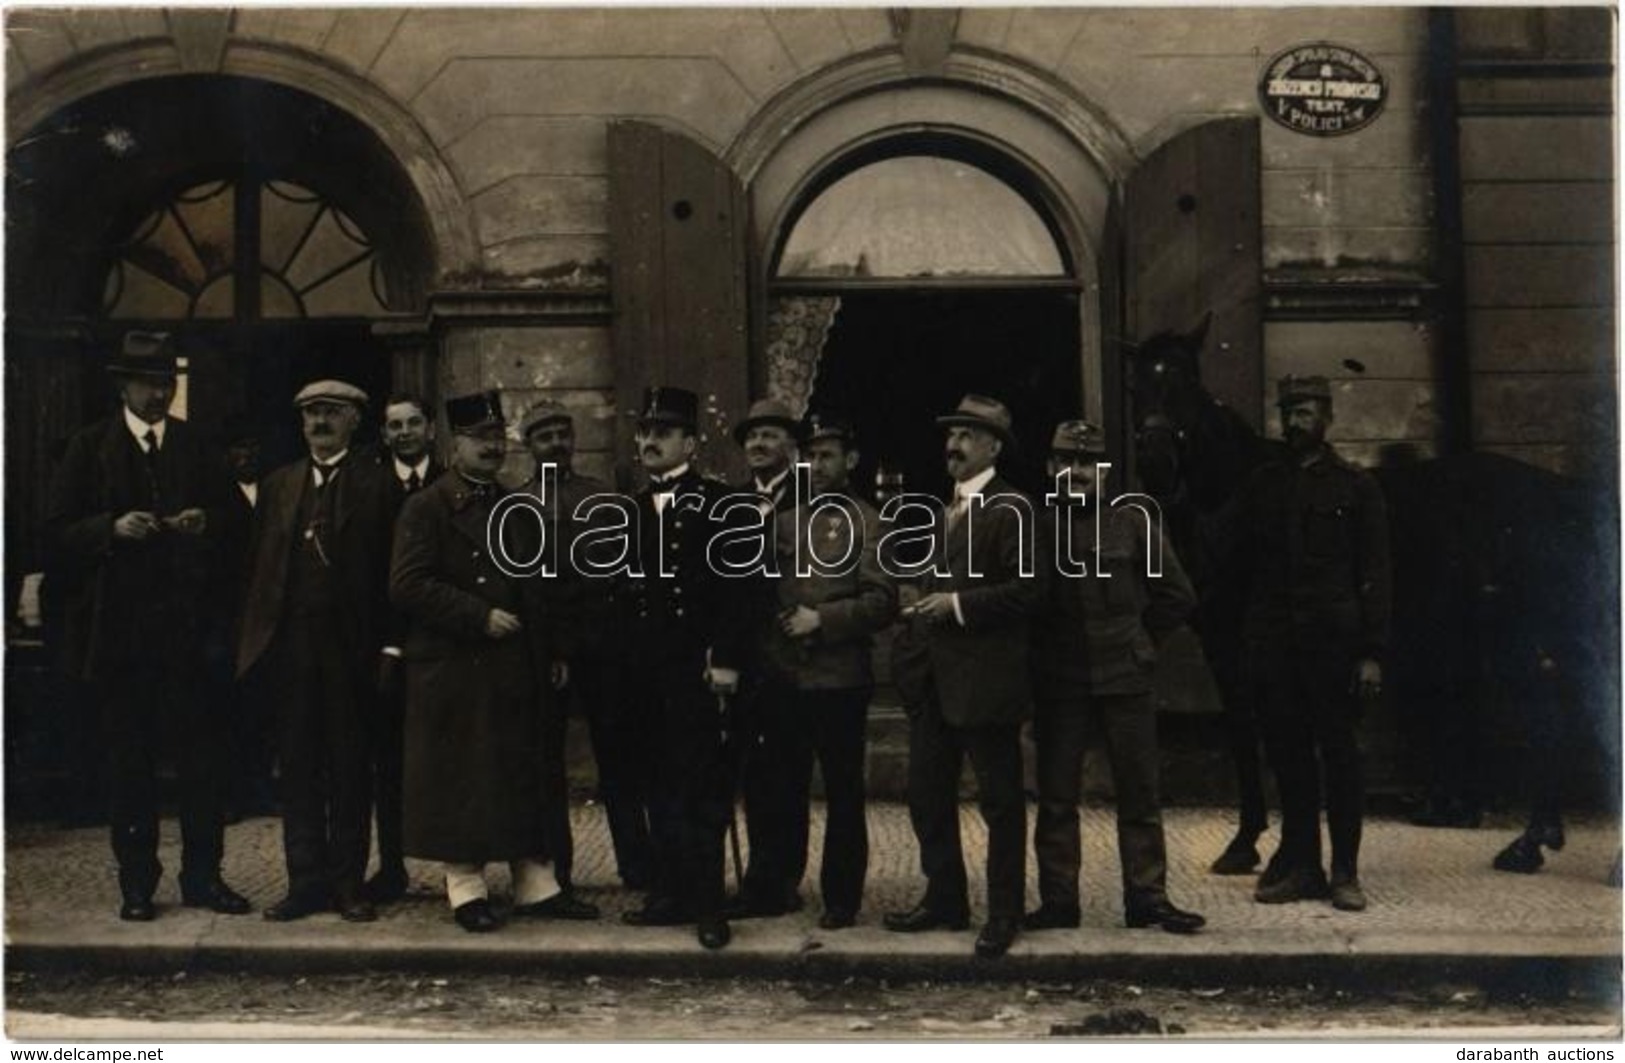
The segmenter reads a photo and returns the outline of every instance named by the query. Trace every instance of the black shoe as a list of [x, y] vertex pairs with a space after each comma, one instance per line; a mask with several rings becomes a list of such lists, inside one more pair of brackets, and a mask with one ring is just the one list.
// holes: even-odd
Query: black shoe
[[1243, 875], [1252, 873], [1262, 860], [1256, 845], [1256, 835], [1238, 834], [1214, 862], [1210, 866], [1210, 872], [1219, 875]]
[[702, 946], [709, 950], [717, 950], [725, 947], [731, 940], [731, 930], [727, 921], [722, 918], [701, 920], [698, 924], [697, 931], [697, 939]]
[[373, 903], [363, 895], [361, 890], [341, 893], [335, 897], [334, 909], [344, 921], [354, 923], [369, 923], [377, 920], [377, 910]]
[[248, 914], [251, 910], [250, 902], [231, 888], [218, 876], [210, 882], [196, 886], [181, 885], [182, 906], [194, 908], [204, 908], [220, 914], [235, 915]]
[[366, 899], [377, 905], [393, 904], [405, 897], [410, 888], [410, 880], [403, 866], [386, 869], [382, 869], [366, 881], [362, 891]]
[[1022, 928], [1028, 930], [1075, 929], [1081, 925], [1081, 914], [1078, 908], [1068, 908], [1045, 903], [1023, 917]]
[[1544, 860], [1540, 844], [1525, 834], [1516, 838], [1495, 856], [1492, 862], [1493, 868], [1500, 871], [1527, 874], [1533, 874], [1543, 866]]
[[484, 933], [498, 930], [499, 924], [487, 900], [482, 898], [457, 906], [453, 911], [454, 919], [461, 928], [470, 933]]
[[837, 930], [851, 927], [856, 924], [856, 913], [850, 910], [837, 908], [825, 909], [819, 919], [818, 924], [819, 928], [826, 930]]
[[1283, 858], [1279, 850], [1272, 857], [1261, 873], [1256, 883], [1257, 887], [1267, 887], [1277, 884], [1293, 872], [1294, 866]]
[[332, 904], [328, 899], [312, 895], [292, 893], [263, 910], [262, 915], [267, 921], [278, 922], [289, 922], [305, 918], [311, 915], [332, 910]]
[[1323, 871], [1317, 868], [1294, 868], [1281, 877], [1269, 883], [1265, 883], [1262, 878], [1255, 892], [1255, 901], [1264, 904], [1290, 903], [1310, 899], [1324, 899], [1330, 895], [1330, 888]]
[[1007, 917], [989, 918], [978, 935], [975, 944], [975, 954], [982, 958], [996, 958], [1004, 955], [1016, 939], [1018, 932], [1018, 921]]
[[1205, 926], [1205, 918], [1199, 914], [1178, 908], [1164, 897], [1148, 903], [1127, 905], [1125, 909], [1125, 924], [1130, 928], [1142, 928], [1157, 926], [1169, 933], [1182, 934], [1192, 934]]
[[641, 908], [627, 911], [622, 914], [622, 923], [633, 926], [675, 926], [691, 922], [676, 903], [668, 901], [651, 901]]
[[1333, 907], [1341, 911], [1356, 912], [1365, 910], [1367, 906], [1367, 899], [1356, 877], [1350, 876], [1338, 876], [1333, 878], [1330, 888], [1331, 898]]
[[1531, 840], [1555, 852], [1560, 851], [1564, 848], [1566, 840], [1564, 828], [1561, 822], [1538, 825], [1532, 825], [1524, 832]]
[[155, 920], [157, 916], [157, 910], [152, 898], [142, 896], [128, 895], [123, 900], [119, 913], [119, 918], [124, 921], [141, 922], [149, 922]]
[[969, 914], [964, 912], [950, 914], [940, 913], [922, 904], [909, 911], [888, 913], [882, 918], [885, 929], [895, 932], [912, 933], [940, 929], [959, 931], [967, 929], [969, 925]]
[[600, 910], [596, 905], [578, 898], [570, 891], [564, 891], [543, 901], [513, 907], [512, 913], [515, 917], [583, 921], [597, 920], [600, 916]]

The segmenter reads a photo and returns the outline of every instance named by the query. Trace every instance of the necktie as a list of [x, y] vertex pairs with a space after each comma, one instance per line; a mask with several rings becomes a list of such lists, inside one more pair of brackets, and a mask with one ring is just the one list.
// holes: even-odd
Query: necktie
[[418, 472], [414, 469], [407, 478], [405, 488], [407, 494], [411, 494], [417, 491], [423, 484]]
[[313, 466], [318, 490], [325, 488], [337, 474], [340, 466], [338, 462], [325, 463], [315, 462]]
[[968, 507], [968, 499], [960, 494], [956, 488], [954, 502], [949, 507], [947, 513], [947, 528], [950, 533], [958, 529], [964, 518]]
[[155, 429], [149, 428], [143, 437], [146, 452], [149, 456], [154, 455], [159, 451], [159, 441]]
[[157, 461], [159, 450], [158, 438], [155, 429], [149, 427], [142, 439], [144, 446], [144, 465], [152, 505], [155, 510], [163, 509], [158, 476]]

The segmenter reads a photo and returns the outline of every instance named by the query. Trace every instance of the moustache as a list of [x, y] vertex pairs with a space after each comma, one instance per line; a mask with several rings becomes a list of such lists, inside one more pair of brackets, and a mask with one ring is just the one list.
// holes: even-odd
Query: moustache
[[957, 450], [950, 450], [946, 452], [946, 457], [950, 459], [955, 459], [964, 460], [965, 456], [964, 452]]

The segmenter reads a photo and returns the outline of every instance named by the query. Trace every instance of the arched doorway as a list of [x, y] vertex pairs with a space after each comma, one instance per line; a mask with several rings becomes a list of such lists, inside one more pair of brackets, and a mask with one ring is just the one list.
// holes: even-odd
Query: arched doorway
[[769, 268], [766, 350], [767, 390], [806, 408], [843, 414], [855, 421], [864, 444], [858, 482], [905, 490], [939, 492], [947, 486], [936, 419], [969, 391], [995, 396], [1012, 408], [1020, 447], [1000, 463], [1006, 473], [1029, 491], [1042, 487], [1042, 455], [1053, 423], [1078, 414], [1081, 402], [1079, 281], [1070, 255], [1031, 175], [1011, 158], [973, 139], [928, 134], [892, 137], [851, 152], [818, 174], [792, 210]]

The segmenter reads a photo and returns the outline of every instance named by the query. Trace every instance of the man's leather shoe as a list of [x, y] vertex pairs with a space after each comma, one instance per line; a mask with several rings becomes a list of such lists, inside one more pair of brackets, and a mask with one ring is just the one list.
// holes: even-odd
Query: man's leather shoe
[[978, 935], [975, 944], [975, 955], [984, 958], [994, 958], [1004, 955], [1016, 939], [1018, 931], [1018, 921], [1012, 918], [990, 918]]
[[595, 905], [579, 898], [569, 891], [565, 891], [540, 902], [515, 906], [512, 911], [512, 915], [524, 918], [533, 918], [584, 921], [597, 920], [600, 916], [600, 909]]
[[1081, 914], [1078, 908], [1065, 908], [1055, 905], [1041, 904], [1039, 908], [1026, 914], [1022, 920], [1022, 927], [1027, 930], [1074, 929], [1081, 925]]
[[410, 880], [404, 868], [392, 868], [387, 870], [381, 870], [368, 879], [363, 888], [366, 899], [378, 905], [395, 903], [405, 897], [410, 888]]
[[1210, 867], [1210, 872], [1219, 875], [1242, 875], [1252, 873], [1262, 860], [1256, 845], [1256, 837], [1237, 834]]
[[851, 927], [856, 924], [856, 916], [854, 912], [843, 909], [827, 909], [820, 917], [818, 924], [819, 928], [826, 930], [837, 930]]
[[1332, 904], [1337, 910], [1353, 912], [1364, 911], [1367, 906], [1367, 900], [1357, 879], [1352, 877], [1343, 877], [1333, 879], [1330, 887]]
[[622, 914], [622, 923], [633, 926], [670, 926], [681, 925], [690, 921], [675, 903], [662, 901], [654, 901], [641, 908], [627, 911]]
[[198, 886], [192, 887], [183, 884], [181, 890], [183, 907], [204, 908], [220, 914], [235, 915], [248, 914], [251, 910], [250, 902], [231, 888], [221, 879], [217, 877], [212, 881]]
[[496, 930], [499, 924], [487, 900], [480, 898], [458, 906], [453, 910], [454, 919], [461, 928], [470, 933], [484, 933]]
[[290, 893], [281, 900], [264, 909], [262, 915], [265, 920], [275, 922], [287, 922], [302, 919], [314, 914], [330, 910], [332, 906], [327, 899], [315, 896]]
[[922, 904], [907, 912], [887, 913], [883, 919], [883, 925], [889, 931], [911, 933], [942, 929], [961, 931], [968, 928], [969, 916], [965, 913], [948, 914], [940, 913]]
[[1519, 835], [1493, 858], [1492, 866], [1498, 871], [1526, 874], [1533, 874], [1543, 866], [1544, 860], [1540, 844], [1526, 835]]
[[1255, 902], [1269, 904], [1289, 903], [1309, 899], [1323, 899], [1329, 895], [1329, 886], [1321, 868], [1295, 868], [1276, 881], [1266, 884], [1261, 880], [1255, 892]]
[[711, 950], [716, 950], [725, 947], [731, 940], [731, 930], [727, 921], [722, 919], [708, 919], [699, 922], [697, 929], [697, 939], [704, 948]]
[[1191, 934], [1205, 926], [1205, 918], [1199, 914], [1178, 908], [1165, 898], [1142, 905], [1128, 905], [1125, 910], [1125, 923], [1130, 928], [1141, 928], [1157, 926], [1170, 933]]
[[335, 898], [334, 908], [344, 921], [354, 923], [364, 923], [377, 921], [377, 911], [373, 903], [358, 892], [341, 894]]
[[141, 922], [149, 922], [156, 919], [157, 913], [155, 904], [150, 897], [128, 896], [124, 899], [119, 912], [119, 918], [124, 921]]

